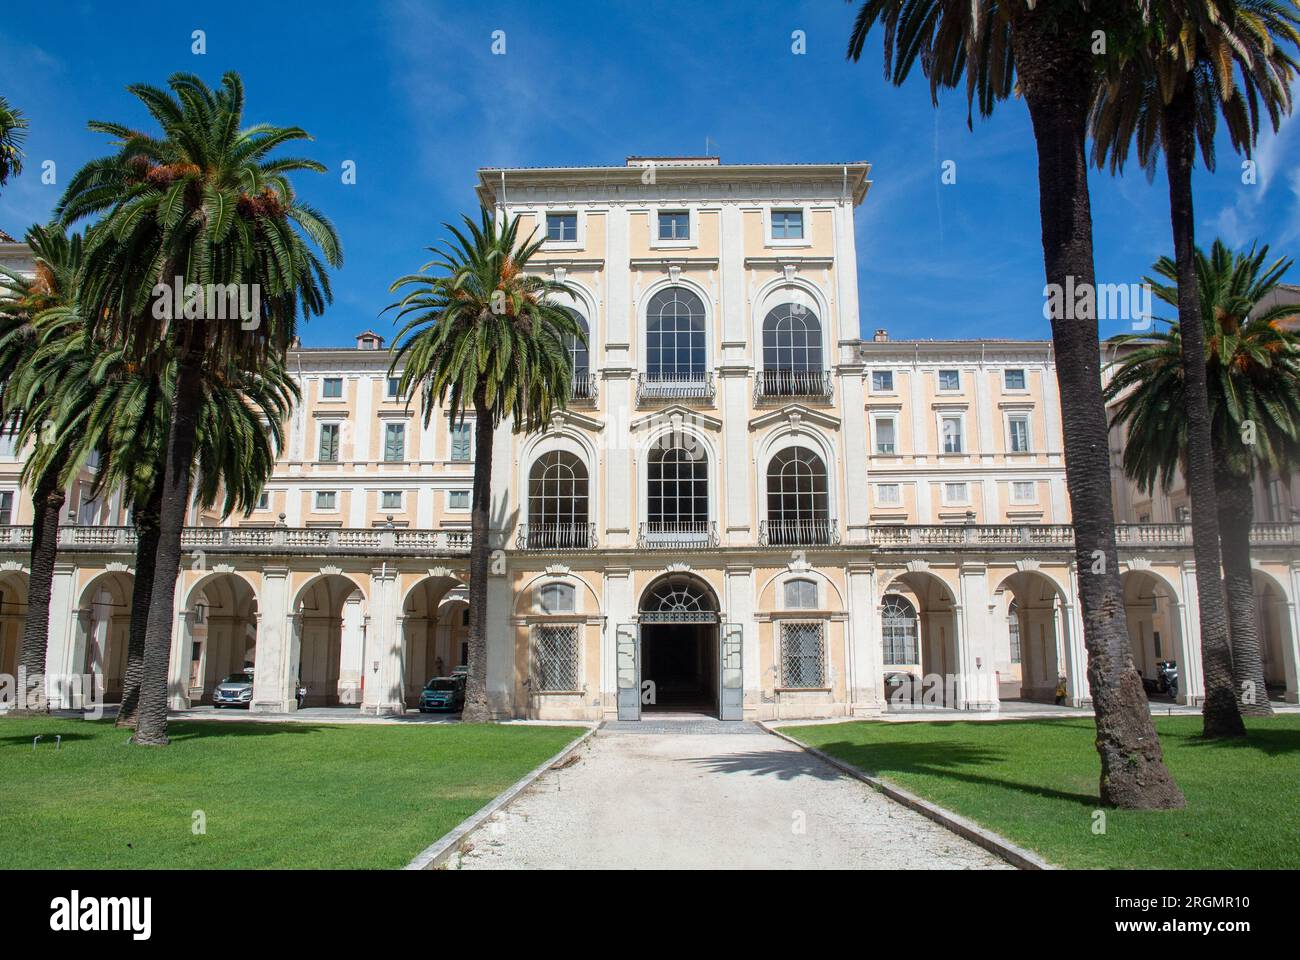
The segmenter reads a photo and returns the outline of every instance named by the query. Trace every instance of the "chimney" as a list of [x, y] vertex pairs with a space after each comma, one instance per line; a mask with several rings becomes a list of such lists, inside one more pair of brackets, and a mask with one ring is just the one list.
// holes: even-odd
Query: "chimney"
[[874, 342], [887, 342], [889, 338], [887, 329], [883, 328], [876, 328], [873, 338]]
[[356, 348], [359, 350], [377, 350], [382, 349], [384, 338], [373, 331], [367, 330], [356, 337]]

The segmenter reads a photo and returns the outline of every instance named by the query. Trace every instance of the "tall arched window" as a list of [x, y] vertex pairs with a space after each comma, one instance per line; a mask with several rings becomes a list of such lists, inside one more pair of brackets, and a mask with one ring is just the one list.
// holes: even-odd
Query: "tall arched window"
[[802, 304], [784, 303], [769, 311], [763, 323], [763, 368], [761, 384], [764, 395], [781, 396], [822, 394], [828, 388], [829, 382], [823, 371], [822, 333], [818, 317], [812, 310]]
[[1008, 606], [1008, 626], [1010, 645], [1010, 663], [1020, 663], [1022, 658], [1021, 651], [1020, 624], [1018, 605], [1013, 599]]
[[919, 663], [917, 652], [917, 618], [915, 609], [905, 598], [895, 595], [889, 595], [884, 598], [882, 615], [883, 661], [886, 665], [909, 665]]
[[691, 537], [707, 535], [709, 522], [708, 462], [704, 452], [699, 444], [680, 445], [672, 443], [657, 446], [651, 450], [648, 467], [647, 492], [648, 529], [651, 534]]
[[531, 467], [529, 478], [529, 511], [525, 546], [532, 548], [582, 548], [590, 546], [588, 506], [588, 474], [584, 463], [573, 454], [565, 451], [553, 451], [539, 457]]
[[566, 346], [569, 356], [573, 378], [572, 395], [574, 399], [590, 400], [594, 398], [594, 383], [590, 375], [590, 328], [586, 318], [576, 310], [566, 308], [567, 312], [574, 318], [587, 337], [587, 343], [575, 336], [566, 337]]
[[706, 375], [706, 345], [703, 303], [697, 295], [683, 287], [669, 287], [653, 295], [647, 307], [646, 376], [651, 381], [690, 382], [703, 380]]
[[834, 542], [835, 532], [830, 521], [827, 471], [824, 463], [818, 455], [803, 447], [781, 449], [770, 461], [767, 472], [767, 498], [766, 542], [777, 545], [820, 544]]

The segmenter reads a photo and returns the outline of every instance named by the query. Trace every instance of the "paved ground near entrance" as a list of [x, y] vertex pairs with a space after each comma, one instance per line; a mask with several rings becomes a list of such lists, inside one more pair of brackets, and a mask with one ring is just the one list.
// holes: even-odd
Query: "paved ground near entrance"
[[639, 723], [607, 723], [566, 768], [549, 770], [508, 808], [495, 814], [470, 839], [470, 847], [447, 863], [451, 869], [575, 868], [1011, 868], [1004, 861], [881, 795], [806, 752], [748, 722], [652, 718]]

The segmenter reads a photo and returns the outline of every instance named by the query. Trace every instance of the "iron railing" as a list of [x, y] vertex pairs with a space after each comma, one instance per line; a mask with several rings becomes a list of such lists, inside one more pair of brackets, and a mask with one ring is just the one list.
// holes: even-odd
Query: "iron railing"
[[640, 524], [637, 546], [642, 549], [689, 549], [718, 546], [719, 540], [716, 522], [707, 521], [656, 522]]
[[818, 519], [764, 520], [759, 523], [759, 543], [765, 546], [815, 545], [834, 545], [840, 542], [838, 525], [834, 520]]
[[692, 400], [705, 400], [711, 403], [715, 397], [715, 387], [713, 373], [706, 371], [679, 371], [675, 372], [651, 372], [638, 374], [637, 404], [649, 401]]
[[571, 395], [571, 402], [584, 405], [594, 405], [598, 397], [598, 378], [596, 373], [579, 371], [575, 375], [572, 382]]
[[596, 546], [596, 524], [592, 522], [555, 522], [536, 524], [522, 524], [517, 528], [516, 545], [517, 549], [538, 550], [582, 550], [591, 549]]
[[755, 383], [754, 400], [756, 404], [775, 402], [791, 398], [800, 398], [829, 403], [833, 396], [833, 380], [829, 371], [816, 370], [766, 369], [758, 372]]

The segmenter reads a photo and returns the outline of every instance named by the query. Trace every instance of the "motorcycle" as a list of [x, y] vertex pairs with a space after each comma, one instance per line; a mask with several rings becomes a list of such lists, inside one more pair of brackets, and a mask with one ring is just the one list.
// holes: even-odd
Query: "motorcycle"
[[1157, 662], [1157, 675], [1156, 686], [1159, 693], [1167, 695], [1173, 699], [1177, 699], [1178, 691], [1178, 671], [1176, 662], [1167, 660]]

